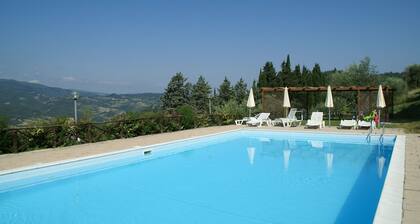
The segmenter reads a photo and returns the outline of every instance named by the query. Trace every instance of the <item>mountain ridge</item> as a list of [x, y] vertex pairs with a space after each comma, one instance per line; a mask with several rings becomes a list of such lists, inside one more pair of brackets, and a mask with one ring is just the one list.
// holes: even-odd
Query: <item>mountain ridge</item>
[[79, 116], [83, 116], [85, 112], [89, 111], [93, 121], [101, 122], [109, 119], [114, 116], [125, 112], [134, 111], [138, 112], [152, 110], [160, 106], [160, 101], [161, 93], [141, 93], [119, 94], [113, 93], [109, 94], [60, 88], [47, 86], [42, 84], [19, 81], [11, 79], [0, 79], [0, 116], [6, 117], [12, 125], [24, 124], [31, 120], [58, 117], [73, 117], [73, 97], [72, 92], [77, 91], [80, 96], [78, 103], [78, 110]]

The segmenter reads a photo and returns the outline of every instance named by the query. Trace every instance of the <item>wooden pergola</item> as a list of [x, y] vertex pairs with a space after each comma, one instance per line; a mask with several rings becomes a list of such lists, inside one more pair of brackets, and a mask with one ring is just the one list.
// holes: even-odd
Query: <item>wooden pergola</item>
[[[339, 86], [335, 87], [331, 87], [333, 93], [336, 92], [356, 92], [357, 94], [356, 103], [357, 101], [357, 110], [358, 114], [362, 111], [364, 112], [376, 104], [376, 97], [373, 93], [377, 94], [379, 87], [355, 86]], [[288, 87], [288, 92], [293, 94], [294, 93], [306, 93], [306, 110], [309, 111], [308, 98], [309, 93], [327, 93], [327, 86], [321, 86], [319, 87]], [[384, 117], [387, 121], [389, 118], [389, 114], [393, 115], [394, 98], [393, 94], [394, 90], [388, 86], [382, 86], [387, 105], [387, 109], [385, 109]], [[265, 112], [264, 95], [270, 93], [283, 93], [285, 88], [286, 87], [263, 87], [260, 89], [261, 93], [262, 108]], [[364, 95], [368, 102], [363, 102], [363, 97]], [[293, 99], [290, 100], [293, 102]], [[390, 110], [389, 112], [388, 107]]]

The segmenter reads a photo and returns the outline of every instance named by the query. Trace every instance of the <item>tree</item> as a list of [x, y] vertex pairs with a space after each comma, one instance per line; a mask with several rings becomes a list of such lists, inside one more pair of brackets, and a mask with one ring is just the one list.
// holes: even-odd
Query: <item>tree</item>
[[352, 85], [363, 86], [373, 86], [378, 84], [377, 79], [377, 75], [376, 66], [372, 65], [369, 57], [365, 57], [365, 58], [361, 60], [359, 64], [353, 64], [349, 66], [344, 73], [344, 75], [348, 75], [351, 81]]
[[283, 61], [281, 66], [281, 70], [277, 75], [277, 82], [278, 86], [290, 86], [289, 81], [290, 83], [291, 67], [290, 57], [291, 56], [287, 55], [286, 61]]
[[176, 73], [171, 79], [167, 86], [163, 95], [161, 98], [162, 104], [163, 109], [174, 109], [178, 107], [188, 103], [189, 88], [186, 84], [187, 78], [184, 77], [182, 73]]
[[312, 71], [312, 84], [315, 86], [323, 86], [325, 85], [325, 81], [321, 71], [320, 65], [317, 63], [316, 63], [313, 68]]
[[290, 78], [289, 85], [290, 86], [302, 86], [302, 73], [301, 75], [300, 65], [296, 65], [294, 70]]
[[8, 126], [8, 122], [6, 117], [0, 115], [0, 130], [3, 129], [7, 128]]
[[233, 89], [232, 89], [230, 81], [229, 81], [226, 76], [224, 80], [222, 83], [219, 88], [219, 92], [218, 97], [220, 101], [219, 103], [223, 104], [227, 102], [231, 99], [232, 99], [234, 94], [233, 93]]
[[185, 93], [186, 101], [189, 102], [190, 102], [192, 94], [193, 85], [189, 82], [186, 82], [185, 85]]
[[257, 84], [256, 80], [254, 80], [252, 85], [252, 89], [254, 94], [254, 100], [256, 105], [260, 102], [261, 96], [259, 90], [257, 86]]
[[258, 85], [257, 83], [258, 88], [265, 87], [273, 87], [277, 86], [276, 76], [276, 72], [272, 62], [266, 62], [262, 70], [260, 70], [260, 72], [258, 80]]
[[193, 106], [194, 104], [195, 109], [201, 112], [207, 112], [208, 106], [208, 102], [209, 96], [211, 92], [211, 88], [210, 86], [203, 76], [200, 76], [197, 81], [195, 85], [193, 85], [191, 95], [191, 99]]
[[310, 72], [305, 65], [304, 67], [303, 65], [302, 69], [301, 78], [302, 86], [312, 86], [311, 80], [311, 76]]
[[404, 72], [404, 78], [407, 83], [407, 84], [410, 89], [419, 88], [420, 88], [420, 64], [414, 64], [407, 67]]
[[247, 85], [241, 77], [240, 80], [235, 84], [234, 89], [234, 93], [236, 101], [238, 104], [242, 104], [246, 99], [247, 95]]

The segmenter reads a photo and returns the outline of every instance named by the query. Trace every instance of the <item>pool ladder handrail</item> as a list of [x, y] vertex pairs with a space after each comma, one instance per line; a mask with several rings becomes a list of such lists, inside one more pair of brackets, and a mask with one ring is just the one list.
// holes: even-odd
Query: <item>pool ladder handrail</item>
[[381, 128], [382, 126], [382, 131], [380, 136], [379, 139], [380, 142], [383, 143], [385, 130], [385, 123], [382, 123]]
[[369, 129], [369, 131], [366, 137], [366, 141], [369, 143], [370, 143], [372, 131], [373, 130], [372, 127], [372, 125]]

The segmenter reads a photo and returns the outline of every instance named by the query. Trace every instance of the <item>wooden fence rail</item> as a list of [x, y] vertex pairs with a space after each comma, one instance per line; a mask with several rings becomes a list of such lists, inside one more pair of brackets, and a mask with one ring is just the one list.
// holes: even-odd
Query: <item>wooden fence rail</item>
[[51, 148], [85, 143], [89, 143], [107, 140], [132, 137], [150, 134], [168, 132], [197, 127], [219, 125], [225, 124], [227, 118], [220, 115], [200, 116], [196, 117], [193, 124], [186, 122], [183, 116], [164, 116], [126, 120], [109, 121], [98, 123], [72, 123], [46, 126], [26, 127], [8, 128], [0, 130], [0, 154], [9, 153], [14, 153], [45, 148]]

